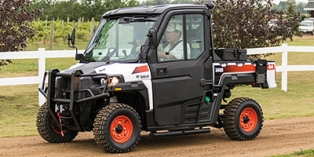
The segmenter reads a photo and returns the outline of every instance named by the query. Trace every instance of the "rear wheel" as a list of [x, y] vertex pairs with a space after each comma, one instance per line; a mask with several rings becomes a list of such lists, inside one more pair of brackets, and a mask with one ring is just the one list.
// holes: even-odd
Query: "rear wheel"
[[63, 132], [64, 136], [62, 136], [60, 127], [53, 119], [51, 115], [48, 110], [48, 106], [47, 103], [44, 103], [40, 108], [37, 116], [36, 127], [37, 125], [37, 130], [41, 137], [45, 140], [51, 143], [60, 143], [71, 142], [78, 134], [78, 132], [77, 131], [69, 130], [65, 128], [63, 128]]
[[227, 105], [224, 111], [223, 120], [223, 127], [226, 133], [231, 139], [238, 140], [251, 140], [257, 137], [259, 134], [262, 128], [263, 122], [263, 113], [260, 106], [257, 102], [252, 99], [248, 98], [235, 98]]
[[108, 152], [122, 153], [131, 151], [138, 143], [140, 139], [141, 125], [141, 121], [136, 111], [131, 107], [125, 104], [116, 103], [118, 104], [112, 104], [107, 106], [100, 110], [95, 119], [93, 133], [94, 131], [94, 137], [97, 144], [99, 146], [103, 149]]

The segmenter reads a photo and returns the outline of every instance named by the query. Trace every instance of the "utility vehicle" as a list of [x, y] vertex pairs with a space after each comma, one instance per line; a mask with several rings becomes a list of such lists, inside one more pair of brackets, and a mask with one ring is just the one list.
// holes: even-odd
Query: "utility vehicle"
[[[57, 69], [52, 69], [46, 72], [39, 91], [48, 99], [40, 108], [37, 117], [37, 130], [43, 139], [52, 143], [70, 142], [77, 136], [78, 132], [92, 131], [97, 144], [105, 151], [118, 153], [131, 151], [140, 141], [141, 132], [147, 132], [153, 137], [200, 133], [209, 133], [211, 127], [222, 128], [231, 139], [238, 140], [251, 140], [257, 137], [262, 129], [263, 121], [263, 113], [259, 104], [251, 98], [243, 97], [235, 98], [227, 103], [226, 99], [230, 98], [232, 89], [237, 86], [248, 85], [265, 89], [276, 87], [275, 76], [275, 62], [264, 60], [248, 60], [246, 49], [220, 48], [214, 48], [212, 28], [211, 11], [215, 5], [210, 2], [205, 5], [194, 5], [190, 4], [149, 6], [119, 9], [106, 12], [102, 17], [94, 35], [83, 54], [76, 53], [75, 58], [80, 61], [68, 69], [61, 71]], [[183, 59], [160, 59], [157, 53], [167, 45], [166, 30], [171, 22], [176, 22], [181, 28], [181, 36]], [[142, 34], [145, 40], [140, 47], [139, 51], [135, 51], [135, 37]], [[75, 47], [75, 28], [69, 36], [69, 46]], [[168, 56], [170, 52], [163, 52]]]

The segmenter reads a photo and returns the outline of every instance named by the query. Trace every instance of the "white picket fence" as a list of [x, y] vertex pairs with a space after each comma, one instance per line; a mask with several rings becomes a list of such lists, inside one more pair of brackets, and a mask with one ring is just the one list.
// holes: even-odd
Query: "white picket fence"
[[[29, 84], [38, 84], [38, 88], [41, 85], [44, 73], [46, 70], [46, 58], [66, 58], [73, 57], [74, 59], [75, 54], [75, 50], [65, 50], [51, 51], [47, 51], [43, 48], [39, 48], [38, 51], [34, 51], [12, 52], [0, 52], [0, 60], [5, 59], [38, 59], [38, 76], [21, 77], [7, 78], [0, 78], [0, 86], [22, 85]], [[288, 90], [287, 84], [288, 86], [288, 74], [287, 76], [288, 71], [314, 71], [314, 65], [288, 65], [288, 52], [307, 52], [314, 53], [314, 46], [288, 46], [286, 43], [281, 46], [275, 47], [257, 48], [247, 49], [248, 55], [255, 54], [278, 53], [282, 53], [282, 65], [276, 67], [276, 72], [282, 72], [282, 79], [281, 84], [283, 92]], [[39, 103], [40, 105], [44, 103], [45, 99], [39, 91]], [[83, 53], [83, 50], [80, 50], [79, 53]]]

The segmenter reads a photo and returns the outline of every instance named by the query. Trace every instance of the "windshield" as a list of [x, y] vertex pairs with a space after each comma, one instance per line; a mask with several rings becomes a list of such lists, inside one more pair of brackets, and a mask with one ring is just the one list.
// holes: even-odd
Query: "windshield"
[[84, 62], [130, 62], [138, 60], [139, 54], [141, 50], [141, 46], [145, 43], [147, 36], [148, 31], [156, 21], [157, 17], [152, 18], [138, 17], [122, 17], [124, 18], [105, 20], [107, 19], [103, 19], [100, 23], [91, 41], [87, 47], [83, 57], [81, 61]]
[[303, 21], [299, 24], [302, 26], [313, 26], [313, 22], [309, 21]]

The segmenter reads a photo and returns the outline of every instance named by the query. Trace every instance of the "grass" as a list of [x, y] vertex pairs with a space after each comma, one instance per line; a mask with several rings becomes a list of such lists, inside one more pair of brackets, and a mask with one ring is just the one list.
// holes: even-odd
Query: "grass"
[[281, 155], [271, 156], [274, 157], [313, 157], [314, 155], [314, 149], [309, 149], [311, 150], [302, 150], [297, 152], [291, 153], [293, 154], [287, 154]]
[[291, 42], [289, 41], [283, 42], [286, 43], [290, 46], [314, 46], [313, 39], [314, 39], [313, 36], [309, 35], [303, 35], [303, 37], [294, 37], [294, 40]]
[[[33, 76], [39, 75], [38, 74], [38, 60], [36, 59], [26, 59], [24, 60], [14, 60], [12, 65], [1, 67], [0, 76], [0, 78], [11, 77]], [[58, 68], [59, 69], [66, 69], [70, 67], [68, 66], [75, 64], [77, 61], [73, 58], [52, 58], [46, 60], [46, 69]]]
[[[0, 137], [27, 136], [38, 135], [36, 128], [36, 116], [39, 108], [38, 101], [38, 85], [18, 85], [14, 86], [0, 86], [0, 133], [1, 131]], [[1, 67], [0, 72], [0, 78], [12, 77], [33, 76], [38, 75], [38, 59], [22, 59], [20, 60], [13, 60], [13, 64], [7, 66]], [[48, 69], [57, 68], [63, 70], [76, 63], [73, 55], [73, 58], [62, 58], [46, 59], [46, 68]], [[41, 43], [34, 44], [30, 43], [28, 50], [31, 51], [36, 51], [40, 47], [46, 48], [46, 50], [49, 50], [49, 44]], [[54, 43], [53, 50], [69, 50], [72, 48], [68, 48], [67, 43], [62, 41], [59, 43]], [[76, 46], [80, 49], [84, 49], [88, 42], [77, 42]]]
[[38, 111], [38, 98], [37, 85], [25, 85], [21, 86], [0, 86], [0, 95], [3, 96], [0, 100], [1, 103], [0, 108], [0, 119], [1, 119], [0, 123], [1, 127], [0, 130], [1, 134], [0, 137], [18, 136], [35, 135], [36, 133], [36, 128], [35, 124], [36, 118], [36, 114]]
[[[263, 109], [265, 119], [272, 119], [314, 116], [314, 111], [312, 108], [314, 99], [312, 89], [314, 89], [314, 84], [311, 77], [314, 76], [314, 72], [288, 72], [288, 92], [281, 91], [281, 73], [277, 73], [277, 78], [278, 88], [265, 90], [257, 88], [245, 87], [238, 87], [232, 90], [232, 98], [237, 97], [250, 97], [259, 102]], [[18, 86], [0, 86], [0, 137], [27, 136], [34, 135], [38, 135], [36, 128], [36, 116], [39, 108], [38, 103], [38, 93], [37, 89], [38, 85], [20, 85]], [[29, 76], [37, 75], [38, 71], [37, 66], [37, 60], [31, 59], [25, 60], [14, 60], [13, 64], [7, 66], [1, 67], [0, 78], [8, 77]], [[289, 53], [289, 59], [288, 64], [300, 65], [307, 64], [313, 64], [314, 54], [310, 53]], [[47, 59], [46, 67], [47, 69], [56, 68], [63, 70], [76, 63], [75, 58], [62, 58], [58, 59]], [[288, 45], [301, 46], [314, 46], [314, 37], [309, 39], [299, 38], [292, 42], [287, 42]], [[281, 54], [279, 53], [267, 59], [275, 60], [277, 65], [281, 65]], [[67, 49], [66, 42], [53, 47], [56, 50]], [[84, 49], [87, 43], [79, 42], [79, 49]], [[37, 50], [36, 46], [30, 46], [29, 50]], [[40, 44], [39, 47], [49, 47], [49, 45]]]

